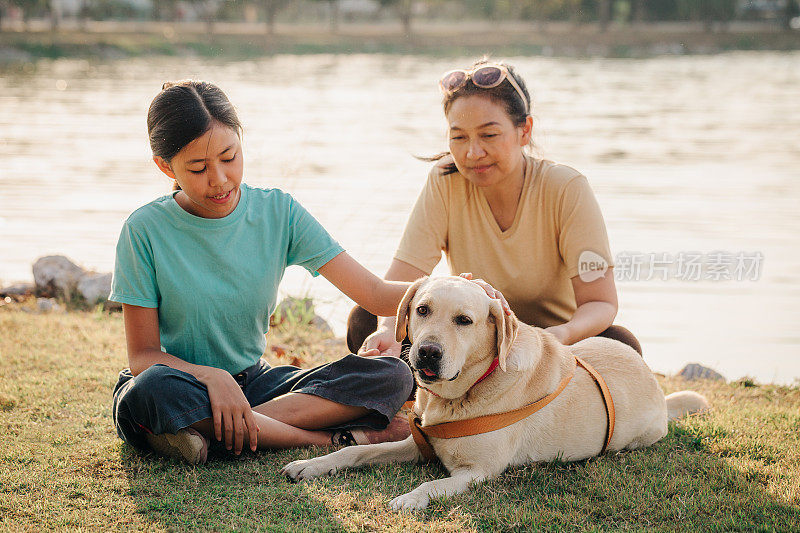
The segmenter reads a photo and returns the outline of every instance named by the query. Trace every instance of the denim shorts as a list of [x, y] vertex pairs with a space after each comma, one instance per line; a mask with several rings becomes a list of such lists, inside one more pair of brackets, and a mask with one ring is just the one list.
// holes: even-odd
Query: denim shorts
[[[351, 354], [339, 360], [310, 369], [303, 369], [288, 365], [271, 367], [264, 359], [234, 376], [252, 407], [257, 406], [289, 392], [311, 394], [342, 404], [367, 408], [371, 412], [361, 418], [329, 429], [337, 429], [357, 427], [385, 428], [409, 396], [413, 385], [413, 377], [407, 364], [400, 359], [389, 357], [362, 357]], [[158, 363], [134, 377], [128, 368], [121, 371], [113, 393], [113, 418], [119, 437], [135, 447], [146, 448], [145, 434], [174, 433], [201, 420], [212, 418], [212, 413], [207, 388], [190, 374]]]

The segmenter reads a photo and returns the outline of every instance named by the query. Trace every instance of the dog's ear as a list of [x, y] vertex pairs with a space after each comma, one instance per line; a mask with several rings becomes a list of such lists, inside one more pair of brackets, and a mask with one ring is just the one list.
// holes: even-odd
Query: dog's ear
[[408, 288], [399, 305], [398, 306], [396, 318], [396, 331], [395, 329], [396, 340], [400, 342], [407, 337], [407, 326], [409, 314], [409, 308], [412, 300], [419, 288], [428, 278], [427, 276], [417, 280]]
[[490, 302], [490, 312], [493, 317], [496, 328], [496, 333], [497, 355], [499, 360], [499, 364], [502, 370], [506, 371], [507, 359], [516, 337], [519, 326], [518, 320], [514, 314], [507, 315], [498, 300], [492, 299]]

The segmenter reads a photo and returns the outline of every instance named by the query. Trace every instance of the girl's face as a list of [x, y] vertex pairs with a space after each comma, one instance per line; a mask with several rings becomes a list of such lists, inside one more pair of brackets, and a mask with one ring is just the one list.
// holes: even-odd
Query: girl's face
[[175, 155], [169, 164], [160, 157], [154, 157], [154, 161], [165, 174], [177, 181], [182, 190], [175, 195], [176, 202], [186, 211], [201, 218], [222, 218], [231, 213], [238, 204], [243, 173], [243, 161], [240, 138], [234, 130], [218, 123], [212, 123], [212, 127], [205, 133], [188, 144]]
[[520, 127], [514, 125], [504, 107], [489, 98], [478, 95], [470, 95], [457, 98], [450, 106], [446, 116], [448, 122], [449, 148], [457, 168], [463, 177], [480, 187], [489, 187], [502, 184], [521, 177], [524, 164], [523, 147], [527, 145], [530, 139], [532, 124], [531, 117]]

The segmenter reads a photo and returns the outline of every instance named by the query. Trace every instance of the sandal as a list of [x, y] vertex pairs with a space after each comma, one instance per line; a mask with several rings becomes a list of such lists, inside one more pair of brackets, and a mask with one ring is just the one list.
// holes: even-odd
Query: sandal
[[333, 433], [331, 437], [331, 443], [335, 446], [341, 447], [347, 446], [373, 444], [377, 443], [403, 440], [410, 435], [410, 430], [407, 419], [398, 414], [392, 420], [388, 426], [382, 430], [375, 430], [363, 428], [355, 428], [347, 430], [338, 430]]

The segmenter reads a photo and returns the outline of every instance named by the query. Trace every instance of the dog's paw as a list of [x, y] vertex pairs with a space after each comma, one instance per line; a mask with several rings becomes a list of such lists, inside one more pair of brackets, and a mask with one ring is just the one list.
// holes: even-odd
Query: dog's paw
[[395, 511], [412, 511], [426, 508], [428, 506], [430, 499], [426, 493], [422, 491], [413, 491], [394, 498], [389, 504], [390, 508]]
[[333, 475], [338, 469], [323, 457], [306, 460], [300, 460], [291, 462], [282, 468], [281, 473], [294, 481], [307, 480], [326, 475]]

